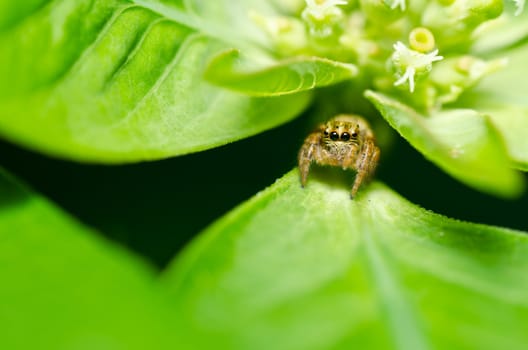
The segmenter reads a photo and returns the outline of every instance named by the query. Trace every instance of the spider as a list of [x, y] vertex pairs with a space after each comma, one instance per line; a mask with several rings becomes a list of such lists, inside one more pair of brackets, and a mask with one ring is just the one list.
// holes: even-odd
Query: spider
[[363, 182], [370, 179], [374, 172], [378, 162], [380, 152], [378, 147], [375, 144], [375, 137], [367, 122], [361, 116], [341, 114], [333, 118], [326, 123], [321, 125], [305, 139], [298, 155], [298, 160], [301, 178], [301, 183], [303, 187], [305, 186], [312, 161], [320, 165], [339, 166], [344, 169], [352, 169], [356, 171], [356, 176], [351, 191], [351, 196], [353, 199]]

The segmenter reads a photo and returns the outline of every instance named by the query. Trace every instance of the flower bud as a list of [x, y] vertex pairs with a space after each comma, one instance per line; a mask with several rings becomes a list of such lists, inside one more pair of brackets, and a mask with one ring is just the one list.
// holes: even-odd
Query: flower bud
[[410, 48], [414, 50], [419, 52], [424, 53], [432, 51], [435, 47], [435, 40], [433, 34], [427, 28], [421, 27], [417, 27], [412, 30], [409, 35], [409, 40]]

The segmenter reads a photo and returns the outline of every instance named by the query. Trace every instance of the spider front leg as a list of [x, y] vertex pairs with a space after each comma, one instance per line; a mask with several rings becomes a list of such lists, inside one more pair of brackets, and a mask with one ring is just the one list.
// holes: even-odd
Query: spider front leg
[[311, 164], [314, 159], [316, 150], [319, 146], [321, 137], [319, 132], [314, 132], [307, 137], [304, 142], [299, 152], [298, 157], [298, 164], [301, 177], [301, 184], [303, 188], [306, 185], [307, 179]]
[[379, 157], [379, 149], [372, 140], [367, 140], [363, 145], [363, 146], [356, 163], [356, 169], [357, 173], [351, 190], [351, 197], [354, 198], [363, 182], [370, 179], [374, 172], [376, 168]]
[[380, 151], [378, 147], [374, 145], [373, 150], [374, 148], [374, 151], [369, 162], [369, 166], [367, 176], [367, 181], [370, 181], [375, 171], [378, 164], [380, 153]]

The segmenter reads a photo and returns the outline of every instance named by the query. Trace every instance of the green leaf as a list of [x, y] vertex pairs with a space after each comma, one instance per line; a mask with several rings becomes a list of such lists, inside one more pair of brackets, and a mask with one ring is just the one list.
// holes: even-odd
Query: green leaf
[[240, 59], [240, 51], [232, 49], [224, 52], [216, 56], [211, 62], [205, 72], [206, 79], [217, 85], [255, 96], [275, 96], [289, 94], [334, 84], [353, 77], [357, 75], [357, 68], [353, 65], [330, 60], [323, 58], [298, 56], [275, 63], [267, 64], [262, 67], [252, 67], [252, 63], [247, 60]]
[[174, 343], [176, 333], [171, 326], [170, 301], [156, 278], [154, 270], [144, 262], [103, 238], [98, 233], [83, 226], [41, 197], [23, 188], [0, 169], [0, 275], [1, 279], [0, 298], [0, 349], [147, 349], [155, 345], [158, 350]]
[[511, 164], [502, 137], [487, 117], [473, 110], [467, 109], [455, 109], [436, 112], [429, 116], [422, 115], [405, 105], [384, 95], [367, 90], [366, 96], [376, 107], [393, 128], [397, 130], [408, 142], [426, 157], [452, 176], [472, 187], [481, 191], [500, 196], [507, 197], [517, 196], [523, 191], [524, 185], [522, 176], [510, 168]]
[[354, 200], [350, 200], [348, 186], [320, 171], [312, 173], [305, 189], [301, 188], [297, 171], [293, 171], [211, 226], [187, 250], [166, 273], [165, 279], [171, 288], [185, 322], [182, 331], [192, 339], [194, 348], [265, 349], [498, 349], [522, 349], [528, 341], [526, 326], [528, 319], [528, 236], [521, 232], [451, 220], [413, 205], [379, 183], [368, 185]]
[[526, 96], [528, 89], [528, 67], [526, 63], [528, 59], [528, 43], [508, 51], [500, 53], [500, 57], [507, 57], [509, 64], [505, 69], [487, 77], [474, 89], [461, 97], [459, 106], [467, 108], [474, 108], [488, 115], [500, 131], [505, 141], [510, 156], [518, 168], [528, 172], [528, 139], [526, 135], [528, 128], [528, 100]]
[[0, 135], [15, 142], [52, 155], [90, 162], [130, 162], [168, 157], [211, 148], [261, 132], [290, 120], [301, 112], [309, 102], [309, 95], [301, 94], [275, 98], [256, 98], [234, 93], [207, 83], [203, 78], [205, 66], [214, 55], [231, 47], [240, 47], [257, 57], [260, 51], [256, 48], [260, 39], [249, 28], [245, 36], [231, 34], [239, 27], [248, 23], [247, 14], [221, 20], [221, 14], [236, 6], [229, 1], [217, 1], [213, 7], [225, 9], [217, 14], [206, 10], [199, 1], [189, 1], [184, 5], [177, 1], [166, 5], [152, 1], [138, 1], [134, 3], [125, 0], [33, 1], [19, 8], [7, 0], [0, 0], [0, 8], [7, 10], [0, 17]]

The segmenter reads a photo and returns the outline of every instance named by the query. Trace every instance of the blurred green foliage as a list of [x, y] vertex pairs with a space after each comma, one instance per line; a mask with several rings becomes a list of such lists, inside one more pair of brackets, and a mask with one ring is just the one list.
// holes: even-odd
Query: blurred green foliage
[[[366, 348], [522, 348], [527, 341], [523, 326], [528, 322], [527, 235], [526, 211], [528, 194], [521, 192], [526, 170], [528, 111], [525, 96], [528, 25], [520, 2], [484, 1], [349, 1], [266, 1], [34, 0], [21, 3], [0, 0], [0, 173], [0, 349], [68, 349], [223, 348], [346, 349], [361, 343]], [[376, 179], [351, 202], [347, 193], [353, 173], [315, 167], [304, 190], [300, 187], [295, 169], [297, 150], [316, 124], [341, 112], [361, 113], [373, 124], [382, 153]], [[427, 26], [434, 32], [443, 61], [422, 61], [430, 56], [401, 43], [415, 26]], [[462, 17], [461, 25], [439, 31]], [[474, 190], [512, 198], [502, 199]], [[498, 22], [483, 23], [500, 15]]]

